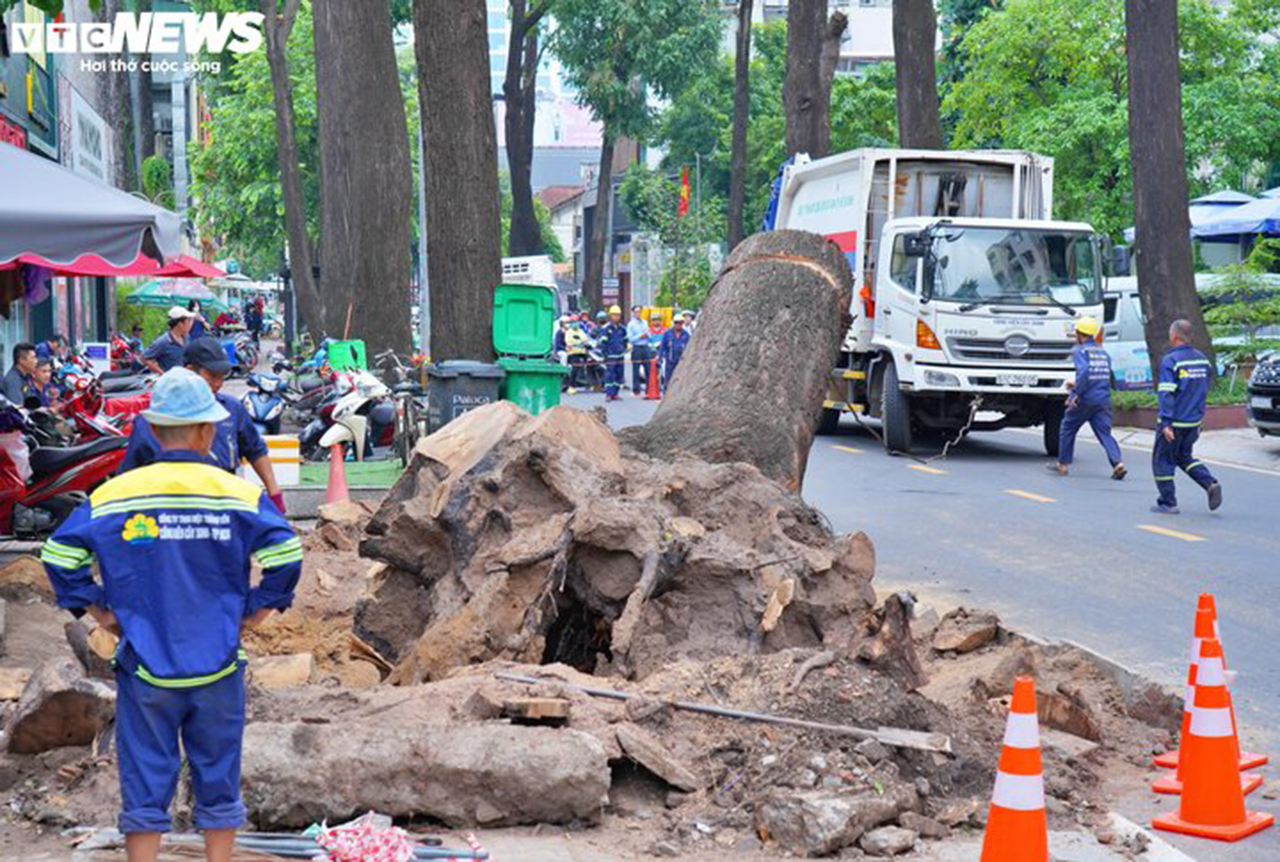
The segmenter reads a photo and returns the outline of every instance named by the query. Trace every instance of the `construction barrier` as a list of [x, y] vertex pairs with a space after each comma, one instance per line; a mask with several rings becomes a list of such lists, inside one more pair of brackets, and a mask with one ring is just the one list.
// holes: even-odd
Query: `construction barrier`
[[[272, 468], [278, 483], [282, 487], [298, 486], [301, 482], [301, 462], [300, 445], [297, 437], [286, 435], [264, 435]], [[238, 473], [241, 477], [258, 485], [262, 484], [256, 472], [247, 462], [242, 462]]]

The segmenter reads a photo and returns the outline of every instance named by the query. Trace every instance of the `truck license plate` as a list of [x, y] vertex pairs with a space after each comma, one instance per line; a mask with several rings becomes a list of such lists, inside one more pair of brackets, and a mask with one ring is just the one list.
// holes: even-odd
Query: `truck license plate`
[[997, 374], [996, 379], [997, 385], [1008, 386], [1030, 386], [1035, 385], [1038, 379], [1035, 375], [1019, 374]]
[[1272, 400], [1270, 397], [1254, 396], [1251, 399], [1251, 406], [1256, 409], [1270, 410], [1272, 407]]

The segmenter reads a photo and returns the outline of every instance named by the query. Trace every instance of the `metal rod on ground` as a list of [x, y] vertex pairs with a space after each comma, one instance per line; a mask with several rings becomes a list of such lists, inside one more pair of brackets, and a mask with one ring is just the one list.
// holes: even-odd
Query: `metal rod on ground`
[[[945, 734], [923, 732], [889, 727], [870, 729], [824, 723], [684, 701], [666, 701], [675, 709], [753, 722], [794, 727], [862, 739], [875, 739], [883, 744], [932, 752], [952, 753], [951, 738]], [[529, 685], [546, 683], [559, 684], [592, 696], [622, 701], [631, 700], [635, 695], [609, 689], [582, 686], [555, 679], [540, 678], [508, 673], [496, 673], [495, 677], [501, 680]]]

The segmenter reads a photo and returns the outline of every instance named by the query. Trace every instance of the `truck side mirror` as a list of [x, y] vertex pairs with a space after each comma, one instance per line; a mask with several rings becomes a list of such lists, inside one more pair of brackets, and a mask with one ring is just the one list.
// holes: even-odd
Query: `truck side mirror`
[[904, 254], [910, 257], [925, 257], [929, 252], [932, 245], [932, 237], [926, 230], [921, 232], [908, 234], [904, 235], [904, 243], [903, 248]]

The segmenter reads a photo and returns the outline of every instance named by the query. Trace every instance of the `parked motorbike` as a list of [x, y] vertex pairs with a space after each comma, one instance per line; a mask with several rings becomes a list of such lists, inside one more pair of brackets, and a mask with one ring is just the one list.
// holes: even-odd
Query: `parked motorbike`
[[247, 381], [250, 390], [242, 399], [243, 404], [260, 433], [274, 435], [280, 434], [281, 422], [286, 405], [286, 386], [283, 380], [275, 374], [267, 373], [253, 373], [248, 376]]
[[0, 407], [0, 535], [31, 539], [49, 536], [85, 498], [87, 494], [117, 471], [124, 457], [127, 441], [124, 437], [102, 437], [82, 445], [69, 447], [32, 447], [27, 435], [31, 431], [27, 420], [17, 408], [7, 403]]
[[355, 375], [352, 389], [335, 403], [330, 415], [332, 422], [318, 442], [319, 451], [325, 451], [338, 444], [353, 451], [357, 462], [372, 456], [376, 447], [387, 447], [394, 444], [397, 411], [395, 403], [391, 399], [391, 390], [376, 377], [368, 372], [361, 372]]
[[233, 367], [233, 373], [249, 374], [256, 368], [259, 360], [259, 348], [249, 333], [241, 332], [229, 337], [223, 338], [220, 343]]

